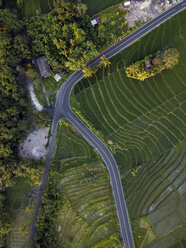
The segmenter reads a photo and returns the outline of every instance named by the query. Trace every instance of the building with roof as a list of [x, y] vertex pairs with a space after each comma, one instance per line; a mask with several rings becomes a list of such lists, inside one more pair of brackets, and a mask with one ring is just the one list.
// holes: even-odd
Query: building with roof
[[62, 77], [64, 73], [58, 74], [57, 72], [54, 76], [54, 80], [55, 78], [56, 82], [59, 82]]
[[150, 69], [152, 65], [150, 58], [149, 60], [145, 61], [145, 65], [146, 69]]
[[40, 73], [41, 77], [46, 78], [50, 76], [51, 75], [50, 71], [51, 71], [50, 67], [46, 60], [46, 56], [42, 56], [36, 59], [36, 66], [37, 66]]
[[126, 6], [130, 6], [130, 1], [126, 1], [126, 3], [125, 1], [123, 5], [126, 7]]
[[92, 26], [94, 26], [102, 21], [101, 20], [98, 16], [97, 18], [96, 18], [92, 20], [91, 21]]

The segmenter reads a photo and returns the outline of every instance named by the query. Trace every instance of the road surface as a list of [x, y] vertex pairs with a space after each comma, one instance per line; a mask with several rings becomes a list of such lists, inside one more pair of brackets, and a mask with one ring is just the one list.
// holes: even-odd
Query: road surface
[[[57, 125], [59, 120], [63, 118], [68, 120], [94, 148], [95, 148], [102, 158], [108, 170], [110, 176], [110, 180], [119, 222], [121, 234], [125, 248], [134, 248], [134, 244], [132, 234], [129, 218], [125, 200], [122, 185], [118, 168], [114, 158], [112, 154], [99, 138], [77, 117], [71, 109], [69, 99], [70, 101], [70, 95], [73, 87], [77, 83], [84, 77], [82, 71], [76, 71], [63, 83], [59, 91], [58, 91], [52, 125], [52, 128], [48, 152], [45, 162], [45, 170], [43, 176], [36, 207], [34, 219], [30, 237], [30, 241], [32, 242], [34, 238], [35, 229], [35, 225], [39, 210], [47, 179], [52, 151]], [[175, 5], [155, 18], [146, 23], [135, 31], [124, 38], [98, 55], [96, 58], [89, 62], [90, 67], [93, 68], [100, 64], [102, 55], [103, 56], [104, 54], [107, 58], [111, 58], [122, 50], [129, 46], [146, 34], [179, 12], [186, 8], [186, 0], [184, 0]]]

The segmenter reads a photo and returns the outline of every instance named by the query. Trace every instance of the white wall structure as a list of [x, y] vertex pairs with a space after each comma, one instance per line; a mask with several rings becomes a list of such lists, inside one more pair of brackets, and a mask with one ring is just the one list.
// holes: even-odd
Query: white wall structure
[[124, 1], [124, 6], [129, 6], [130, 5], [130, 1], [126, 1], [125, 3]]

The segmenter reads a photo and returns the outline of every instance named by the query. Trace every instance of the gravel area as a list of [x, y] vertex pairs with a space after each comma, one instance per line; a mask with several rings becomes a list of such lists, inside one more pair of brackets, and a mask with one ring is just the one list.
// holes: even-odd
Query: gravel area
[[145, 22], [149, 20], [150, 19], [154, 18], [160, 14], [162, 12], [170, 7], [177, 2], [175, 1], [177, 0], [140, 0], [142, 1], [131, 0], [129, 6], [124, 6], [124, 9], [128, 11], [128, 13], [125, 17], [125, 18], [128, 22], [128, 26], [132, 28], [135, 26], [135, 22], [143, 21]]
[[45, 147], [45, 144], [46, 146], [48, 139], [48, 137], [49, 127], [42, 129], [37, 129], [35, 128], [28, 136], [25, 140], [24, 142], [19, 144], [19, 156], [38, 160], [42, 158], [45, 158], [47, 151]]

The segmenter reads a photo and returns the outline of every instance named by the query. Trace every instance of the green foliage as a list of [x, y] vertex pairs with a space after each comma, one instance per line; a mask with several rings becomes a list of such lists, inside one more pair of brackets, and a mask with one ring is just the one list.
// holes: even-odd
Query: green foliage
[[[18, 84], [16, 68], [17, 64], [21, 62], [24, 59], [30, 59], [30, 53], [27, 40], [24, 34], [24, 28], [23, 23], [19, 18], [17, 14], [14, 10], [0, 9], [0, 26], [2, 29], [0, 33], [0, 90], [1, 94], [0, 99], [0, 190], [3, 191], [9, 186], [14, 184], [16, 180], [16, 177], [22, 176], [31, 178], [30, 183], [34, 185], [38, 183], [39, 171], [31, 167], [29, 162], [19, 159], [17, 155], [18, 151], [17, 150], [18, 143], [24, 138], [24, 133], [28, 126], [27, 120], [27, 110], [26, 95], [24, 89]], [[7, 206], [1, 204], [0, 215], [0, 235], [1, 245], [3, 246], [7, 235], [11, 229], [11, 225], [9, 223], [9, 217], [7, 213]]]
[[57, 218], [62, 207], [62, 198], [61, 194], [57, 191], [56, 186], [57, 186], [55, 182], [50, 179], [50, 181], [48, 184], [43, 197], [42, 199], [42, 203], [36, 225], [37, 227], [37, 234], [38, 238], [36, 243], [40, 245], [40, 247], [53, 248], [58, 248], [59, 246], [55, 233], [56, 233], [55, 227], [56, 219]]
[[30, 59], [30, 54], [31, 56], [30, 50], [28, 46], [28, 42], [26, 36], [20, 35], [16, 35], [14, 39], [14, 47], [16, 54], [15, 54], [20, 60], [23, 59]]
[[40, 111], [42, 112], [37, 112], [37, 114], [35, 116], [35, 120], [36, 124], [39, 128], [43, 128], [49, 125], [51, 118], [48, 112], [44, 111]]
[[107, 57], [103, 56], [101, 58], [101, 65], [102, 63], [104, 67], [110, 66], [111, 63]]
[[17, 32], [21, 29], [23, 25], [22, 21], [18, 18], [17, 13], [15, 10], [1, 9], [0, 10], [0, 25], [7, 28], [10, 31]]
[[23, 59], [29, 58], [30, 54], [26, 39], [22, 35], [18, 35], [17, 32], [21, 30], [22, 24], [15, 11], [9, 12], [11, 11], [4, 9], [6, 10], [0, 10], [0, 23], [8, 29], [4, 32], [0, 32], [0, 83], [1, 81], [0, 88], [1, 93], [0, 102], [0, 187], [6, 187], [11, 183], [11, 179], [13, 175], [13, 170], [17, 167], [19, 163], [17, 157], [17, 145], [19, 141], [23, 138], [23, 130], [25, 130], [27, 125], [26, 120], [26, 109], [25, 92], [20, 86], [17, 81], [17, 74], [15, 70], [16, 65]]
[[[36, 68], [30, 65], [29, 67], [28, 65], [28, 68], [26, 72], [26, 74], [30, 79], [34, 81], [34, 80], [38, 78], [38, 74]], [[39, 82], [40, 84], [40, 81]]]
[[[152, 57], [152, 55], [146, 56], [144, 60], [138, 61], [132, 64], [126, 68], [126, 73], [128, 77], [129, 77], [143, 81], [148, 78], [153, 76], [159, 73], [165, 69], [171, 69], [178, 63], [179, 53], [177, 49], [175, 48], [170, 48], [166, 50], [161, 55], [159, 51], [156, 55], [157, 56]], [[149, 63], [149, 68], [146, 66], [145, 62], [148, 63]]]
[[77, 1], [67, 1], [59, 0], [54, 2], [54, 11], [46, 15], [38, 17], [33, 17], [30, 19], [28, 19], [27, 26], [27, 32], [31, 39], [33, 53], [40, 54], [46, 54], [48, 60], [50, 64], [55, 71], [67, 70], [79, 70], [83, 68], [87, 63], [90, 59], [94, 58], [97, 53], [96, 46], [92, 43], [96, 39], [93, 28], [90, 22], [90, 18], [85, 14], [86, 10], [86, 6], [82, 4]]
[[0, 241], [1, 239], [0, 243], [0, 247], [3, 247], [5, 239], [5, 237], [12, 229], [9, 219], [9, 217], [5, 209], [5, 198], [3, 194], [1, 192], [0, 195]]
[[170, 48], [166, 50], [165, 49], [163, 61], [165, 64], [165, 68], [172, 69], [177, 63], [178, 65], [179, 54], [178, 50], [175, 48]]
[[86, 67], [83, 67], [82, 72], [84, 73], [84, 77], [87, 78], [92, 76], [96, 71], [96, 69], [92, 69], [88, 66], [84, 66]]
[[100, 12], [98, 15], [100, 17], [101, 21], [95, 28], [96, 30], [99, 43], [100, 50], [102, 50], [105, 48], [118, 41], [122, 38], [127, 35], [127, 31], [133, 31], [129, 29], [126, 22], [125, 21], [124, 16], [126, 12], [120, 9], [118, 4], [116, 4]]
[[83, 16], [86, 13], [87, 7], [85, 4], [83, 4], [76, 0], [67, 1], [63, 0], [55, 0], [54, 3], [54, 10], [57, 14], [58, 15], [58, 19], [64, 22], [71, 19]]

